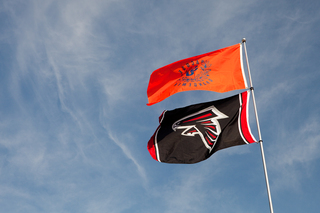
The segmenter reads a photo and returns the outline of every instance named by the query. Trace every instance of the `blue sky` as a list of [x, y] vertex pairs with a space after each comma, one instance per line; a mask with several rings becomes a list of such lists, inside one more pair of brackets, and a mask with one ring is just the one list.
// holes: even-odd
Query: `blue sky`
[[[311, 213], [319, 211], [320, 143], [319, 122], [320, 88], [320, 40], [320, 2], [315, 0], [304, 1], [292, 0], [263, 1], [253, 0], [242, 1], [234, 0], [181, 0], [171, 1], [139, 0], [45, 0], [2, 0], [0, 7], [0, 212], [29, 212], [129, 213], [231, 212], [244, 213], [269, 212], [268, 202], [259, 145], [255, 144], [235, 147], [217, 152], [207, 160], [197, 164], [185, 165], [162, 164], [152, 159], [145, 146], [158, 125], [158, 117], [163, 110], [226, 97], [234, 93], [221, 94], [207, 91], [195, 91], [178, 93], [153, 106], [146, 106], [147, 97], [146, 93], [149, 77], [153, 70], [178, 60], [218, 49], [238, 43], [245, 36], [255, 92], [274, 208], [274, 212], [306, 212]], [[253, 133], [258, 138], [254, 119], [251, 115], [251, 125]]]

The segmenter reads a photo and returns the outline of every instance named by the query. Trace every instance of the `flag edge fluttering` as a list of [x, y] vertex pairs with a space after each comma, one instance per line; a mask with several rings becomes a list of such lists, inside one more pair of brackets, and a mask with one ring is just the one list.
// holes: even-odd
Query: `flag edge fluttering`
[[[207, 159], [213, 154], [217, 151], [234, 146], [247, 144], [256, 143], [257, 141], [251, 131], [251, 128], [249, 122], [249, 108], [250, 90], [243, 92], [236, 95], [221, 99], [210, 102], [215, 102], [226, 100], [226, 99], [238, 96], [239, 100], [239, 111], [238, 109], [239, 114], [237, 120], [237, 129], [239, 134], [242, 139], [243, 144], [237, 144], [220, 149], [216, 150], [212, 153], [210, 153], [208, 157], [202, 160], [195, 162], [174, 162], [172, 163], [185, 164], [189, 164], [198, 163]], [[149, 153], [153, 159], [159, 162], [171, 163], [173, 162], [166, 162], [160, 159], [160, 151], [158, 146], [157, 135], [161, 127], [161, 125], [166, 113], [169, 110], [164, 110], [162, 114], [159, 117], [159, 125], [154, 133], [148, 142], [147, 147]], [[169, 111], [172, 111], [193, 106], [199, 104], [195, 104], [175, 109]], [[208, 102], [198, 103], [201, 104], [210, 103]], [[222, 143], [224, 142], [219, 142]]]
[[[233, 45], [216, 50], [210, 52], [176, 61], [155, 70], [150, 76], [149, 82], [147, 90], [148, 101], [147, 105], [149, 106], [158, 103], [175, 94], [181, 92], [195, 90], [204, 90], [222, 93], [235, 90], [248, 89], [248, 86], [243, 67], [242, 46], [242, 42], [237, 44]], [[210, 78], [204, 75], [196, 74], [201, 77], [197, 79], [198, 83], [196, 78], [190, 78], [186, 76], [191, 73], [196, 66], [197, 72], [199, 67], [204, 70], [209, 70], [206, 63], [200, 64], [202, 59], [206, 57], [210, 57], [210, 62], [213, 61], [218, 64], [217, 66], [212, 68], [216, 71], [206, 71], [210, 74]], [[221, 63], [221, 59], [226, 59], [221, 56], [228, 56], [228, 53], [237, 55], [233, 59], [238, 61], [231, 66], [235, 66], [236, 71], [232, 70], [233, 74], [229, 80], [226, 76], [230, 70], [219, 69], [219, 66], [230, 66], [231, 60], [226, 60]], [[233, 82], [231, 83], [225, 84], [226, 79]], [[202, 78], [207, 78], [207, 81], [199, 81]], [[218, 78], [225, 78], [221, 81], [218, 81]], [[233, 81], [238, 78], [238, 83]], [[214, 72], [220, 75], [215, 76]], [[183, 83], [178, 84], [179, 81]]]

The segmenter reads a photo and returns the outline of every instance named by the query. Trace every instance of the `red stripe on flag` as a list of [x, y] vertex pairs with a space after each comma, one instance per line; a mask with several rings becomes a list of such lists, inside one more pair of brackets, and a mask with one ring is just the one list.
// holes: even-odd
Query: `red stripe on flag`
[[209, 120], [209, 121], [202, 122], [202, 124], [206, 124], [211, 123], [213, 122]]
[[213, 145], [213, 144], [206, 136], [205, 138], [206, 140], [209, 145]]
[[211, 131], [207, 131], [211, 137], [213, 137], [215, 140], [216, 138], [217, 137], [210, 132]]
[[213, 114], [210, 113], [206, 114], [202, 116], [197, 117], [189, 120], [184, 121], [183, 123], [184, 123], [196, 120], [204, 118], [212, 115]]
[[209, 126], [205, 126], [208, 128], [214, 130], [216, 130], [216, 127], [211, 125]]
[[154, 144], [155, 136], [154, 134], [150, 139], [147, 145], [147, 148], [150, 154], [154, 160], [158, 161], [156, 156], [156, 152]]
[[240, 118], [241, 126], [241, 130], [244, 137], [248, 143], [252, 143], [257, 142], [251, 133], [249, 125], [249, 123], [247, 111], [248, 103], [249, 93], [248, 91], [246, 92], [241, 93], [242, 103], [242, 108]]

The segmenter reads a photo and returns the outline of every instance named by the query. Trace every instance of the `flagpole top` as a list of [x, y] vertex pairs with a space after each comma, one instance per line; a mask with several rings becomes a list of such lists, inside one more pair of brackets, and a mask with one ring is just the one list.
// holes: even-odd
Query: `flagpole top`
[[246, 38], [243, 38], [242, 41], [242, 43], [246, 42]]

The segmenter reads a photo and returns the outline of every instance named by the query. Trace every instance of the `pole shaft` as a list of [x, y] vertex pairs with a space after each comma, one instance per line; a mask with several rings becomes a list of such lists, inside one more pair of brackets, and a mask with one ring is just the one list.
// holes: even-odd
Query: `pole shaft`
[[251, 89], [255, 115], [256, 120], [260, 146], [262, 159], [265, 177], [266, 184], [268, 196], [269, 201], [270, 213], [273, 213], [273, 206], [271, 197], [271, 193], [269, 183], [266, 164], [264, 152], [262, 139], [259, 122], [256, 104], [255, 99], [254, 91], [252, 81], [249, 64], [246, 47], [246, 39], [243, 39], [242, 41], [243, 43], [245, 54], [247, 66], [247, 68], [250, 84]]

